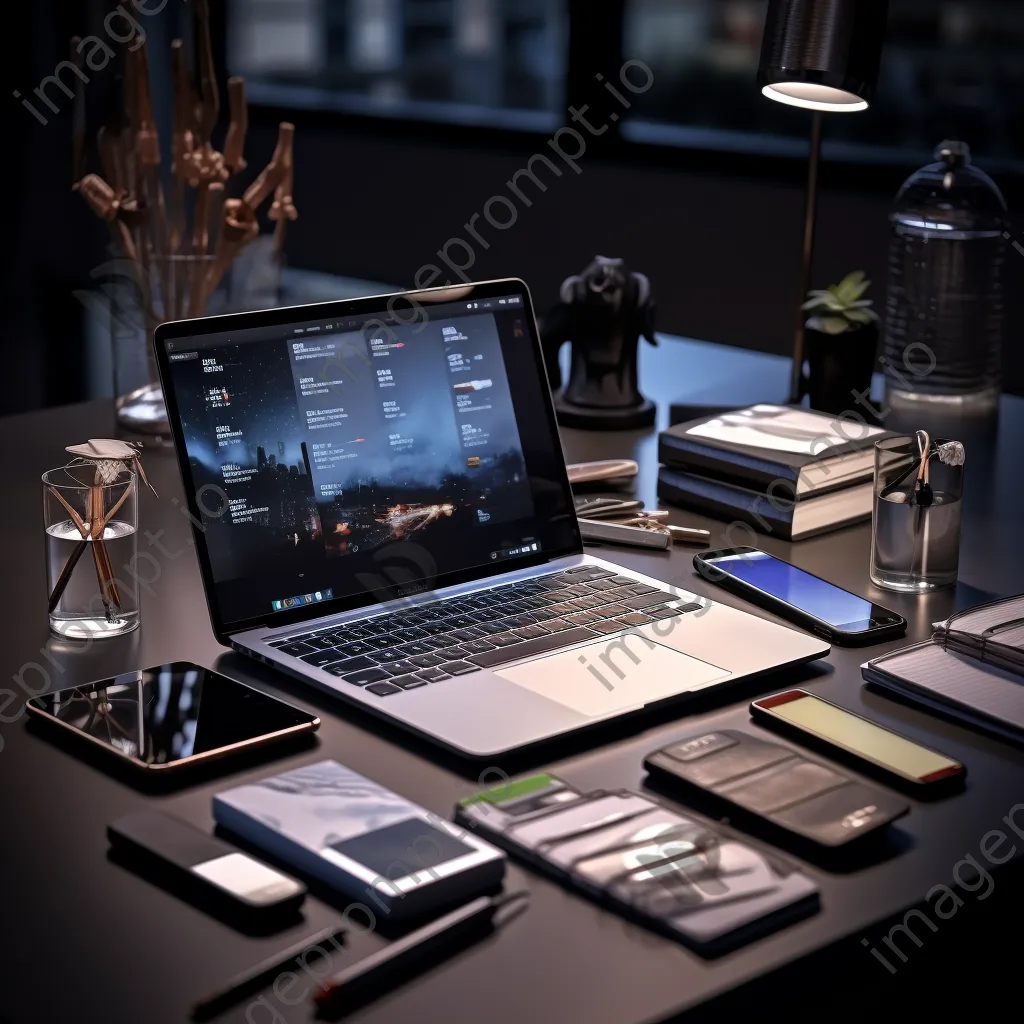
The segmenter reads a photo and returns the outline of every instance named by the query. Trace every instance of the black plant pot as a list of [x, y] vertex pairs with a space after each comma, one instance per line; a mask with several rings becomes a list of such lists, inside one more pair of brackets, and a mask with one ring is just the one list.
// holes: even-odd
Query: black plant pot
[[[805, 332], [805, 348], [809, 371], [806, 388], [811, 408], [819, 411], [838, 414], [851, 410], [863, 415], [867, 396], [863, 394], [870, 389], [872, 374], [875, 368], [879, 337], [878, 322], [873, 322], [839, 335], [831, 335], [808, 327]], [[856, 395], [864, 396], [858, 403]]]

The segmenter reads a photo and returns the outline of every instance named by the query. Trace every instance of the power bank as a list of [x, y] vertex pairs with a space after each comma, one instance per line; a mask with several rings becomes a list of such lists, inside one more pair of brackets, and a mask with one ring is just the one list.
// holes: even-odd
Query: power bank
[[447, 904], [470, 899], [499, 884], [505, 872], [505, 854], [450, 822], [329, 759], [215, 795], [212, 809], [216, 821], [294, 868], [366, 904], [374, 914], [382, 912], [396, 919], [433, 911]]

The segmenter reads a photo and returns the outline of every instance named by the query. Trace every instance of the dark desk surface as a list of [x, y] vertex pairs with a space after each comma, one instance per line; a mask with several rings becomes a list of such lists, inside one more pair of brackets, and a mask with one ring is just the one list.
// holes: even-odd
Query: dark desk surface
[[[152, 553], [160, 571], [144, 598], [142, 631], [79, 653], [49, 638], [46, 623], [38, 474], [61, 461], [63, 445], [112, 430], [110, 406], [98, 402], [0, 421], [5, 487], [0, 519], [6, 592], [0, 658], [3, 680], [20, 677], [28, 687], [71, 685], [143, 665], [185, 658], [215, 667], [316, 710], [324, 720], [316, 748], [200, 781], [166, 795], [147, 795], [10, 720], [19, 707], [0, 704], [1, 889], [0, 1021], [102, 1020], [107, 1024], [179, 1024], [191, 1000], [235, 973], [337, 920], [346, 903], [306, 902], [304, 923], [271, 937], [248, 937], [107, 860], [104, 826], [116, 816], [150, 804], [209, 828], [211, 795], [225, 785], [324, 757], [335, 758], [442, 815], [474, 787], [478, 770], [440, 756], [432, 748], [219, 648], [210, 632], [174, 463], [169, 453], [150, 453], [145, 465], [161, 497], [142, 499], [140, 549]], [[828, 946], [842, 954], [803, 973], [802, 991], [815, 979], [837, 1005], [891, 979], [860, 942], [879, 943], [881, 922], [921, 901], [933, 885], [952, 882], [954, 867], [1024, 797], [1024, 752], [862, 689], [858, 666], [866, 654], [836, 649], [822, 664], [762, 681], [758, 693], [798, 683], [964, 760], [970, 770], [966, 792], [931, 804], [915, 804], [896, 832], [897, 855], [844, 873], [806, 865], [823, 892], [821, 913], [716, 961], [707, 961], [513, 865], [508, 884], [531, 889], [532, 907], [506, 929], [361, 1011], [352, 1019], [362, 1022], [453, 1020], [612, 1024], [661, 1019], [698, 1006], [727, 990], [774, 974]], [[955, 590], [916, 600], [872, 591], [867, 580], [869, 528], [864, 524], [792, 546], [766, 537], [761, 545], [839, 584], [879, 599], [905, 614], [915, 640], [956, 607], [1021, 589], [1024, 546], [1018, 527], [1021, 504], [1017, 443], [1024, 428], [1024, 401], [1005, 398], [995, 436], [968, 444], [968, 488], [960, 586]], [[545, 755], [542, 765], [585, 787], [641, 785], [644, 753], [704, 727], [747, 727], [746, 699], [732, 695], [728, 705], [641, 719]], [[782, 395], [787, 371], [784, 360], [677, 342], [643, 354], [642, 375], [649, 395], [665, 402], [686, 390], [686, 381], [721, 376], [742, 394]], [[654, 504], [655, 433], [591, 434], [564, 432], [567, 459], [636, 456], [644, 466], [638, 493]], [[670, 554], [603, 548], [600, 554], [666, 581], [707, 593], [691, 571], [692, 548], [680, 547]], [[288, 1009], [269, 991], [264, 1005], [249, 1009], [249, 1022], [310, 1020], [307, 1002]], [[348, 962], [382, 944], [379, 934], [353, 934]], [[676, 510], [674, 522], [709, 524], [720, 543], [723, 526]], [[803, 1004], [792, 989], [783, 991], [787, 1016], [795, 1017]], [[245, 1021], [250, 1001], [223, 1016], [224, 1021]], [[930, 932], [921, 950], [904, 938], [911, 959], [926, 957]]]

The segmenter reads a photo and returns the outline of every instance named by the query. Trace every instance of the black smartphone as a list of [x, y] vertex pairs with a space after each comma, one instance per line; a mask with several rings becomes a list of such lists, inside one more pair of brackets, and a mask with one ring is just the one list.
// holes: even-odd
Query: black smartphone
[[868, 645], [905, 634], [907, 621], [899, 614], [834, 585], [761, 550], [751, 547], [736, 547], [701, 553], [694, 556], [694, 567], [702, 577], [804, 627], [836, 644], [849, 646]]
[[151, 771], [174, 770], [317, 730], [320, 719], [294, 706], [220, 674], [189, 662], [175, 662], [32, 698], [27, 703], [28, 712], [123, 759], [140, 769]]
[[803, 689], [794, 689], [752, 701], [750, 705], [751, 715], [757, 720], [816, 747], [821, 747], [843, 760], [853, 760], [872, 773], [884, 773], [916, 788], [943, 784], [952, 786], [962, 782], [966, 774], [965, 766], [955, 759], [914, 742], [867, 719]]

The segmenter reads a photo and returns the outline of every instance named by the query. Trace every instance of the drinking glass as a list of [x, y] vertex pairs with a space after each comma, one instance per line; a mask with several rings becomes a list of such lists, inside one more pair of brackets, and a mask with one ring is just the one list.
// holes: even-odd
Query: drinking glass
[[50, 631], [64, 638], [85, 639], [123, 635], [139, 625], [138, 579], [134, 571], [137, 548], [137, 475], [129, 469], [107, 469], [112, 465], [79, 459], [42, 475], [42, 483]]
[[[923, 593], [953, 585], [957, 580], [962, 510], [964, 464], [948, 464], [933, 454], [927, 461], [928, 481], [931, 491], [931, 504], [918, 503], [915, 487], [921, 464], [921, 450], [916, 436], [899, 436], [876, 441], [870, 577], [874, 584], [885, 589], [908, 593]], [[941, 446], [950, 443], [944, 439], [935, 439], [933, 445]]]

